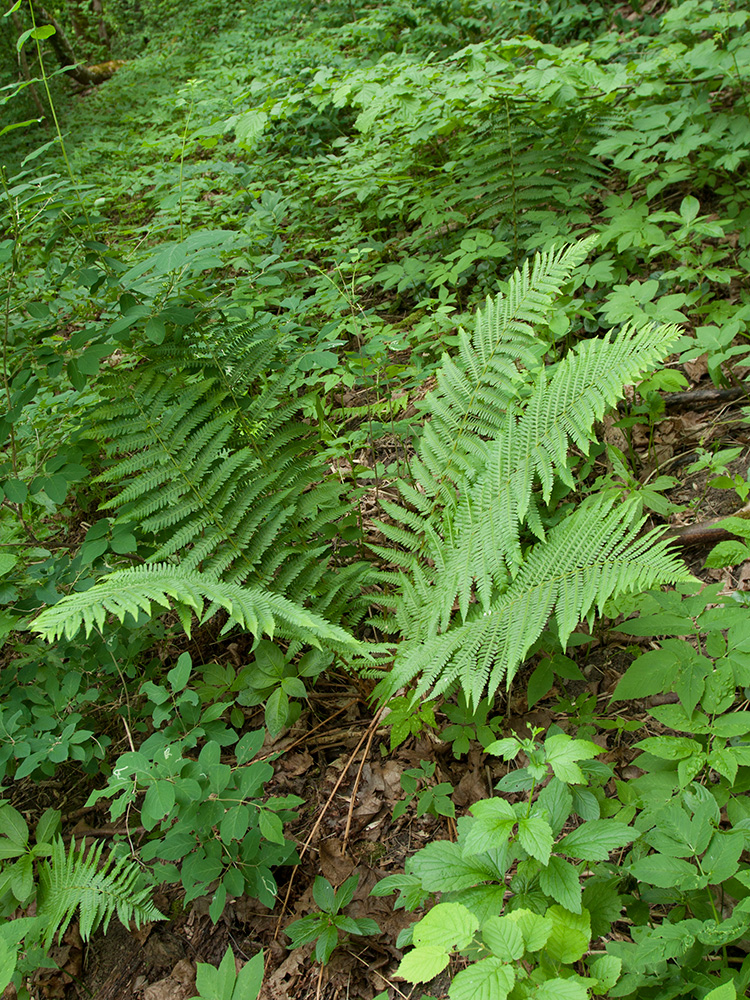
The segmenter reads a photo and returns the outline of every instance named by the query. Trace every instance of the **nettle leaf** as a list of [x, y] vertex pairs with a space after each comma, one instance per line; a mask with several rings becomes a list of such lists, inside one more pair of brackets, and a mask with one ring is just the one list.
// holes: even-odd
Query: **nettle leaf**
[[544, 981], [534, 994], [534, 1000], [588, 1000], [589, 994], [589, 985], [586, 981], [578, 979], [569, 979], [555, 978]]
[[590, 918], [587, 910], [583, 910], [581, 914], [576, 914], [560, 906], [554, 905], [547, 910], [546, 915], [552, 922], [552, 929], [545, 946], [547, 952], [553, 960], [568, 964], [578, 961], [588, 951], [591, 934], [590, 925]]
[[612, 955], [604, 955], [592, 961], [589, 959], [589, 973], [592, 979], [597, 979], [600, 989], [596, 992], [603, 992], [610, 989], [616, 983], [620, 976], [622, 969], [622, 960]]
[[685, 890], [698, 887], [699, 881], [698, 872], [694, 865], [682, 859], [659, 854], [655, 854], [639, 860], [630, 865], [630, 872], [638, 880], [660, 888], [679, 888]]
[[548, 863], [553, 843], [553, 835], [552, 830], [548, 822], [540, 817], [532, 816], [519, 819], [518, 834], [518, 839], [522, 847], [532, 856], [546, 865]]
[[445, 951], [465, 948], [471, 941], [479, 925], [478, 918], [463, 905], [456, 903], [439, 903], [434, 907], [418, 922], [413, 931], [413, 940], [415, 945], [430, 945], [438, 947]]
[[491, 957], [477, 962], [458, 972], [451, 982], [450, 991], [451, 1000], [505, 1000], [515, 982], [515, 971], [513, 967], [505, 964], [498, 958]]
[[559, 857], [551, 856], [547, 867], [540, 872], [540, 886], [545, 893], [567, 909], [575, 913], [581, 913], [581, 899], [582, 887], [577, 869], [570, 863]]
[[503, 799], [495, 798], [474, 803], [471, 807], [471, 811], [475, 817], [475, 821], [472, 825], [463, 843], [464, 851], [468, 853], [481, 854], [495, 848], [500, 844], [508, 840], [517, 821], [515, 812], [510, 804]]
[[507, 914], [507, 919], [517, 923], [523, 935], [526, 951], [534, 953], [541, 950], [545, 945], [553, 929], [553, 922], [549, 917], [541, 915], [525, 908], [520, 908]]
[[397, 970], [397, 974], [411, 983], [427, 982], [434, 978], [445, 969], [449, 962], [449, 954], [439, 947], [434, 945], [425, 945], [415, 948], [404, 956]]
[[510, 962], [521, 958], [525, 950], [523, 933], [517, 922], [505, 917], [491, 917], [482, 924], [482, 936], [485, 943], [495, 957], [504, 962]]
[[635, 744], [636, 748], [659, 758], [667, 760], [681, 760], [702, 752], [702, 745], [694, 740], [684, 737], [663, 736], [665, 737], [649, 737]]
[[419, 876], [423, 887], [430, 892], [448, 892], [467, 888], [491, 879], [491, 875], [487, 868], [483, 867], [479, 860], [471, 856], [464, 859], [462, 849], [458, 844], [447, 841], [441, 841], [429, 844], [414, 856], [412, 864], [413, 873]]
[[637, 832], [625, 824], [614, 820], [601, 819], [586, 822], [559, 841], [558, 848], [561, 852], [571, 857], [588, 861], [607, 860], [612, 851], [630, 844], [637, 837]]
[[586, 782], [581, 769], [573, 762], [585, 759], [592, 759], [603, 752], [601, 747], [591, 741], [579, 739], [573, 739], [565, 734], [556, 734], [547, 738], [544, 745], [545, 756], [555, 775], [561, 781], [570, 784], [582, 784]]

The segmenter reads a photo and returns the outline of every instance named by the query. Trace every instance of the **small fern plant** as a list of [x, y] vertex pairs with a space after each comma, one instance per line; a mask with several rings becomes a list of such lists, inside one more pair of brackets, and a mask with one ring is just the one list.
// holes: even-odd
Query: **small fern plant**
[[615, 594], [693, 578], [655, 530], [643, 535], [639, 500], [611, 490], [590, 496], [578, 506], [558, 507], [560, 497], [576, 486], [570, 448], [587, 453], [594, 438], [594, 425], [622, 394], [622, 385], [634, 382], [667, 354], [679, 331], [673, 326], [626, 326], [616, 335], [583, 342], [555, 364], [544, 365], [549, 343], [540, 332], [548, 323], [556, 294], [593, 245], [591, 238], [566, 248], [539, 254], [511, 277], [506, 290], [478, 312], [473, 336], [461, 330], [457, 357], [444, 357], [435, 389], [425, 400], [429, 416], [412, 469], [413, 483], [400, 482], [401, 503], [381, 501], [390, 521], [379, 526], [391, 545], [373, 547], [396, 570], [386, 569], [380, 575], [390, 627], [401, 635], [394, 662], [375, 692], [384, 701], [417, 679], [414, 700], [430, 692], [433, 697], [459, 687], [473, 706], [512, 679], [532, 645], [553, 618], [563, 646], [576, 625]]
[[103, 841], [96, 845], [87, 852], [84, 844], [76, 850], [74, 840], [67, 851], [61, 836], [53, 842], [50, 859], [40, 864], [37, 897], [37, 915], [42, 924], [45, 948], [50, 946], [56, 934], [61, 937], [75, 914], [79, 910], [79, 926], [81, 937], [86, 941], [100, 925], [106, 930], [115, 912], [125, 926], [132, 919], [139, 926], [144, 922], [165, 919], [150, 899], [152, 886], [141, 884], [141, 868], [127, 857], [115, 860], [111, 853], [102, 864]]
[[[85, 942], [101, 926], [106, 930], [115, 913], [126, 926], [132, 919], [138, 927], [145, 922], [165, 919], [151, 900], [152, 885], [144, 884], [141, 867], [129, 858], [116, 859], [111, 853], [102, 860], [104, 841], [87, 850], [83, 843], [77, 850], [74, 840], [67, 851], [61, 835], [46, 840], [46, 832], [59, 826], [59, 813], [48, 809], [37, 826], [35, 847], [30, 845], [28, 828], [20, 813], [3, 803], [4, 838], [0, 848], [0, 858], [17, 860], [0, 867], [0, 879], [5, 895], [6, 917], [8, 905], [24, 907], [35, 901], [36, 911], [34, 916], [17, 917], [0, 923], [0, 990], [13, 981], [17, 986], [26, 974], [38, 967], [38, 945], [48, 951], [56, 936], [60, 940], [77, 912], [81, 937]], [[44, 858], [35, 867], [34, 860], [40, 857]]]

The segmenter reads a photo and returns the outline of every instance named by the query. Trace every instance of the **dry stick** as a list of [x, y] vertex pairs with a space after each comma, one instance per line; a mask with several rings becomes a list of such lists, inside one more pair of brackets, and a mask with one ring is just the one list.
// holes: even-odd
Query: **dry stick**
[[[748, 388], [740, 383], [732, 387], [721, 389], [713, 387], [696, 389], [664, 394], [662, 398], [667, 412], [685, 408], [698, 409], [709, 407], [717, 403], [729, 403], [747, 400], [749, 393]], [[622, 401], [617, 406], [618, 412], [625, 412], [629, 409], [630, 403]]]
[[[320, 826], [324, 817], [358, 752], [360, 748], [367, 738], [370, 730], [379, 722], [380, 712], [373, 722], [361, 737], [334, 786], [300, 852], [300, 863]], [[274, 941], [278, 938], [282, 920], [286, 911], [288, 901], [298, 866], [294, 867], [289, 881], [274, 935]]]
[[371, 745], [382, 715], [384, 708], [381, 708], [370, 725], [368, 732], [368, 740], [356, 776], [350, 801], [347, 819], [342, 846], [342, 853], [346, 848], [349, 837], [357, 793], [363, 768], [368, 757]]
[[666, 533], [665, 537], [684, 547], [688, 547], [714, 543], [738, 537], [735, 533], [718, 526], [728, 516], [745, 519], [750, 519], [750, 502], [732, 514], [710, 519], [704, 522], [672, 528]]
[[[376, 969], [369, 969], [373, 972], [390, 988], [394, 990], [398, 995], [406, 1000], [408, 1000], [407, 995], [402, 992], [395, 983], [394, 983]], [[347, 953], [361, 963], [369, 968], [368, 963], [363, 960], [360, 956], [349, 950]]]

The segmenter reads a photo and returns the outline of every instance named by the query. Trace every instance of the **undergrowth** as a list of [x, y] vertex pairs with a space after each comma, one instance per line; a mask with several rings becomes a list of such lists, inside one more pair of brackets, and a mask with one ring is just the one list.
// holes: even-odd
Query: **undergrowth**
[[[315, 681], [344, 670], [385, 714], [393, 748], [443, 717], [456, 758], [475, 747], [509, 765], [495, 792], [458, 815], [456, 839], [432, 842], [374, 890], [423, 915], [400, 937], [402, 979], [425, 984], [450, 966], [450, 998], [579, 1000], [597, 996], [726, 1000], [746, 994], [750, 830], [746, 597], [731, 586], [703, 589], [669, 543], [664, 521], [689, 512], [659, 444], [667, 400], [703, 372], [717, 389], [744, 389], [750, 303], [743, 281], [749, 262], [748, 12], [731, 0], [629, 5], [512, 2], [260, 3], [236, 10], [212, 3], [110, 4], [102, 13], [62, 8], [53, 23], [37, 3], [18, 0], [2, 18], [0, 279], [2, 314], [0, 627], [5, 644], [0, 681], [0, 984], [30, 997], [31, 979], [75, 915], [84, 939], [111, 919], [158, 920], [153, 889], [172, 884], [186, 904], [207, 895], [211, 921], [243, 894], [275, 907], [277, 870], [300, 860], [288, 826], [305, 803], [296, 795], [270, 795], [275, 737], [301, 719]], [[614, 710], [568, 698], [566, 726], [515, 734], [500, 710], [500, 692], [526, 687], [529, 708], [581, 672], [582, 652], [614, 620], [619, 633], [652, 639], [612, 690]], [[55, 805], [40, 815], [16, 808], [18, 788], [66, 773], [85, 786], [90, 807], [104, 798], [123, 832], [94, 848], [72, 842]], [[709, 570], [745, 561], [747, 477], [731, 465], [742, 454], [744, 420], [693, 443], [695, 467], [735, 498], [732, 536], [708, 558]], [[348, 916], [355, 876], [338, 887], [317, 879], [314, 912], [289, 925], [289, 939], [325, 965], [342, 940], [379, 932], [371, 918]], [[230, 950], [218, 969], [199, 965], [197, 990], [223, 1000], [260, 989], [262, 958], [236, 973]], [[455, 818], [449, 787], [424, 760], [401, 780], [420, 814]], [[239, 661], [185, 652], [184, 633], [240, 650]], [[629, 734], [636, 766], [625, 774], [604, 746]], [[636, 717], [635, 700], [667, 696]]]

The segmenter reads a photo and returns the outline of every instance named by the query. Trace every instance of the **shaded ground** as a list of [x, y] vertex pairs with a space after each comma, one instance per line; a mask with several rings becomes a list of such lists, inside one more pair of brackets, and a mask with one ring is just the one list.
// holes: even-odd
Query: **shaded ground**
[[[242, 898], [229, 903], [215, 928], [208, 917], [209, 898], [198, 899], [184, 912], [177, 890], [157, 894], [156, 903], [170, 920], [129, 931], [114, 919], [108, 933], [83, 946], [75, 924], [52, 955], [64, 971], [46, 970], [36, 975], [34, 998], [123, 1000], [186, 1000], [194, 995], [196, 962], [218, 964], [230, 944], [241, 963], [262, 949], [266, 957], [266, 977], [261, 995], [266, 1000], [369, 1000], [384, 992], [390, 998], [412, 995], [394, 976], [401, 955], [394, 942], [415, 916], [392, 908], [391, 898], [370, 898], [369, 892], [380, 878], [403, 870], [405, 859], [433, 839], [455, 837], [455, 822], [448, 817], [417, 816], [414, 801], [402, 818], [392, 821], [393, 807], [403, 796], [400, 781], [403, 771], [425, 761], [436, 764], [434, 782], [451, 782], [457, 816], [488, 795], [508, 765], [483, 755], [477, 742], [461, 760], [454, 757], [451, 745], [429, 731], [388, 753], [388, 729], [377, 729], [367, 698], [370, 689], [355, 680], [327, 675], [319, 683], [297, 725], [264, 749], [283, 752], [267, 790], [270, 795], [298, 794], [306, 803], [290, 833], [300, 844], [301, 865], [277, 872], [280, 902], [272, 913], [255, 900]], [[679, 480], [668, 496], [676, 503], [690, 504], [690, 510], [673, 521], [677, 525], [733, 513], [742, 505], [734, 491], [710, 488], [708, 472], [685, 473], [700, 446], [743, 448], [728, 470], [746, 475], [750, 434], [735, 403], [698, 410], [680, 409], [656, 426], [653, 436], [638, 426], [629, 444], [642, 459], [645, 480], [666, 472]], [[633, 637], [605, 631], [576, 654], [586, 681], [567, 682], [567, 689], [555, 688], [529, 712], [525, 700], [525, 673], [520, 674], [507, 705], [503, 731], [527, 735], [532, 725], [546, 729], [553, 722], [565, 729], [571, 721], [571, 705], [588, 696], [598, 713], [646, 719], [646, 702], [608, 705], [613, 688], [632, 659]], [[311, 946], [290, 951], [283, 927], [316, 909], [310, 892], [315, 875], [322, 874], [336, 886], [356, 872], [360, 881], [348, 915], [376, 919], [383, 933], [377, 938], [343, 940], [324, 969], [311, 960]], [[33, 815], [63, 798], [65, 833], [90, 842], [116, 834], [103, 801], [90, 809], [83, 806], [89, 791], [72, 772], [51, 782], [18, 782], [12, 800], [17, 809]], [[711, 543], [683, 549], [691, 571], [707, 580], [723, 580], [728, 589], [749, 589], [750, 570], [747, 564], [731, 571], [702, 568]], [[644, 735], [608, 732], [598, 737], [619, 777], [634, 774], [630, 744]], [[446, 997], [450, 978], [428, 985], [432, 997]], [[606, 436], [616, 440], [617, 429], [608, 428]], [[649, 732], [659, 726], [649, 717]], [[437, 717], [443, 729], [449, 720]]]

